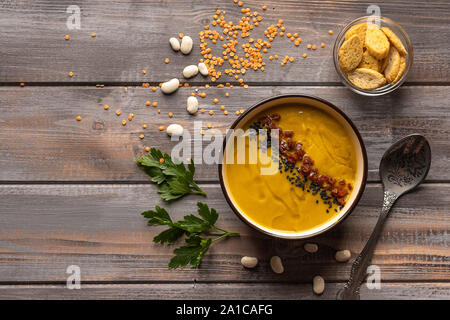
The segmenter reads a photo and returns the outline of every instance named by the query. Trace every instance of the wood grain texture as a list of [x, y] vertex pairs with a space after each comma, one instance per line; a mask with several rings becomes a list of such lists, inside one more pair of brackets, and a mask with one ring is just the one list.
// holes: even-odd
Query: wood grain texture
[[[68, 30], [66, 8], [75, 3], [70, 0], [57, 1], [35, 0], [2, 1], [0, 13], [1, 43], [0, 82], [47, 82], [52, 83], [71, 82], [159, 82], [181, 75], [182, 67], [199, 61], [200, 55], [198, 32], [211, 21], [216, 9], [226, 10], [228, 18], [236, 23], [242, 15], [239, 8], [232, 0], [224, 1], [177, 0], [163, 1], [152, 0], [140, 1], [78, 1], [81, 11], [81, 30]], [[353, 19], [366, 15], [366, 10], [372, 1], [265, 1], [269, 9], [263, 13], [264, 19], [252, 36], [256, 39], [263, 36], [263, 29], [283, 18], [288, 32], [298, 32], [303, 41], [299, 48], [285, 38], [275, 38], [272, 49], [266, 56], [267, 65], [265, 72], [248, 72], [245, 78], [248, 83], [285, 84], [297, 84], [317, 82], [328, 83], [341, 83], [333, 66], [332, 49], [335, 39], [341, 29]], [[396, 21], [408, 32], [414, 47], [414, 64], [408, 78], [409, 82], [428, 82], [449, 83], [450, 22], [448, 18], [450, 11], [447, 1], [415, 1], [397, 0], [380, 3], [381, 14]], [[180, 32], [191, 36], [195, 42], [195, 49], [188, 57], [172, 52], [168, 43], [169, 37], [176, 36]], [[296, 61], [282, 68], [278, 62], [270, 62], [267, 57], [271, 54], [295, 56]], [[247, 0], [245, 6], [262, 13], [261, 1]], [[313, 51], [305, 49], [308, 42], [320, 45], [321, 41], [326, 44], [326, 48]], [[169, 65], [162, 63], [167, 56], [172, 60]], [[204, 78], [197, 76], [194, 81], [205, 82]], [[72, 37], [68, 42], [63, 39], [67, 33]], [[308, 59], [300, 58], [304, 52], [308, 52]], [[143, 68], [149, 72], [144, 76], [140, 73]], [[68, 77], [68, 71], [74, 72], [73, 78]], [[90, 33], [97, 33], [97, 38], [91, 38]], [[334, 30], [334, 35], [327, 34], [329, 29]], [[215, 52], [219, 53], [223, 50], [218, 47]]]
[[[444, 86], [433, 87], [405, 86], [395, 93], [387, 96], [370, 99], [357, 95], [342, 87], [258, 87], [247, 88], [199, 88], [208, 94], [205, 99], [199, 98], [200, 108], [214, 111], [215, 115], [201, 114], [196, 117], [190, 115], [185, 111], [186, 97], [198, 87], [181, 88], [172, 96], [162, 96], [159, 90], [154, 94], [150, 89], [133, 87], [126, 89], [119, 87], [108, 88], [82, 87], [33, 87], [0, 89], [0, 181], [128, 181], [145, 182], [149, 179], [134, 163], [133, 158], [142, 154], [145, 146], [158, 147], [169, 153], [175, 144], [165, 133], [158, 130], [159, 125], [167, 126], [172, 123], [180, 123], [193, 134], [196, 141], [202, 139], [199, 130], [193, 131], [194, 121], [202, 121], [203, 128], [210, 122], [216, 131], [224, 130], [237, 118], [235, 111], [246, 108], [267, 97], [280, 94], [294, 93], [314, 95], [329, 100], [349, 115], [361, 132], [368, 152], [370, 181], [378, 181], [378, 165], [384, 151], [395, 141], [408, 134], [423, 133], [430, 141], [433, 154], [432, 166], [428, 176], [428, 180], [450, 181], [450, 173], [448, 169], [450, 153], [449, 131], [450, 125], [450, 116], [447, 105], [450, 95], [448, 88]], [[217, 166], [197, 165], [197, 179], [217, 181]], [[136, 117], [124, 127], [120, 122], [133, 112]], [[159, 102], [158, 108], [144, 106], [147, 100]], [[223, 103], [229, 112], [228, 117], [218, 108]], [[117, 117], [114, 112], [120, 108], [123, 116]], [[104, 103], [110, 105], [110, 111], [103, 110]], [[81, 122], [74, 121], [77, 115], [84, 117]], [[213, 103], [213, 98], [220, 98], [217, 105]], [[141, 132], [146, 136], [142, 140], [138, 137]], [[173, 118], [168, 117], [169, 112], [175, 113]], [[141, 129], [144, 123], [148, 125], [148, 129]], [[230, 97], [225, 97], [225, 92], [230, 92]], [[156, 114], [159, 107], [161, 114]]]
[[[309, 283], [314, 275], [320, 274], [330, 281], [344, 281], [349, 275], [350, 263], [337, 263], [333, 258], [336, 250], [347, 249], [351, 250], [353, 258], [359, 253], [369, 236], [378, 216], [382, 199], [382, 192], [379, 184], [369, 184], [359, 205], [349, 218], [336, 228], [312, 241], [319, 244], [320, 249], [317, 254], [307, 254], [303, 248], [305, 241], [286, 241], [272, 239], [249, 228], [232, 213], [222, 194], [219, 186], [214, 184], [201, 185], [208, 195], [207, 199], [193, 195], [170, 205], [163, 204], [155, 193], [154, 185], [0, 185], [0, 195], [2, 202], [0, 209], [0, 283], [11, 284], [17, 281], [65, 281], [67, 276], [65, 272], [68, 265], [77, 265], [81, 267], [83, 281], [129, 281], [194, 281], [235, 282], [300, 282]], [[416, 191], [400, 199], [389, 217], [379, 241], [373, 262], [380, 267], [383, 281], [447, 281], [450, 270], [448, 226], [450, 222], [450, 188], [448, 184], [425, 184]], [[211, 248], [198, 270], [167, 270], [167, 263], [172, 255], [171, 248], [153, 244], [151, 239], [162, 229], [158, 227], [149, 227], [139, 213], [161, 204], [177, 219], [190, 212], [189, 208], [195, 208], [196, 201], [205, 201], [221, 213], [218, 225], [228, 230], [240, 232], [241, 236], [225, 240]], [[267, 264], [273, 254], [282, 257], [285, 267], [284, 275], [275, 275]], [[255, 270], [245, 270], [240, 263], [240, 258], [245, 255], [259, 256], [260, 264]]]
[[[65, 285], [0, 285], [0, 299], [4, 300], [15, 299], [55, 299], [59, 300], [96, 299], [106, 300], [111, 299], [171, 299], [175, 300], [202, 299], [206, 297], [216, 300], [226, 299], [241, 300], [315, 300], [334, 299], [338, 291], [343, 285], [342, 283], [326, 283], [326, 288], [323, 294], [319, 296], [313, 294], [311, 284], [300, 284], [258, 283], [254, 284], [248, 283], [156, 283], [152, 284], [116, 284], [104, 285], [82, 284], [81, 290], [68, 290]], [[383, 283], [380, 290], [370, 290], [364, 285], [361, 290], [361, 300], [393, 300], [438, 300], [446, 300], [450, 298], [450, 283]]]

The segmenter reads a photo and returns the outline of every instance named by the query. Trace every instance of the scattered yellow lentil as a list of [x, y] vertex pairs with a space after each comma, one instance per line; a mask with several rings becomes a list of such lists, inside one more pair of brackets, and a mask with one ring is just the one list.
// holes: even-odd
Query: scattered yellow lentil
[[70, 38], [70, 36], [69, 35], [65, 35], [65, 40], [69, 40]]
[[208, 123], [207, 126], [208, 128], [212, 128], [212, 124], [210, 123]]
[[325, 47], [325, 43], [321, 43], [321, 48], [324, 48]]
[[156, 87], [152, 87], [152, 91], [155, 92], [156, 92], [157, 88]]
[[144, 137], [144, 134], [140, 134], [139, 137], [141, 139], [145, 138]]
[[328, 32], [330, 35], [333, 35], [333, 30], [330, 29]]
[[146, 129], [147, 127], [146, 123], [145, 125], [144, 123], [142, 126], [143, 129]]
[[315, 50], [317, 49], [317, 47], [314, 43], [314, 45], [312, 45], [312, 49]]
[[164, 161], [164, 158], [160, 158], [160, 163], [164, 163], [165, 159]]
[[210, 110], [209, 113], [211, 116], [215, 113], [214, 112], [213, 110]]
[[159, 131], [163, 131], [164, 130], [164, 126], [159, 126]]
[[203, 109], [201, 109], [200, 112], [203, 113], [206, 111]]
[[123, 126], [125, 126], [127, 122], [124, 118], [122, 121], [121, 121]]
[[151, 102], [150, 101], [146, 101], [145, 105], [146, 103], [146, 106], [150, 106], [151, 104]]
[[168, 115], [170, 116], [168, 117], [173, 117], [173, 113], [171, 112], [170, 111]]
[[146, 70], [142, 70], [142, 72], [141, 70], [142, 74], [146, 75], [144, 74], [146, 74]]
[[171, 61], [170, 60], [169, 58], [165, 58], [164, 62], [167, 64]]
[[73, 72], [70, 72], [68, 73], [69, 77], [73, 77]]
[[153, 107], [157, 107], [158, 106], [158, 102], [156, 101], [155, 100], [152, 104]]
[[76, 119], [77, 121], [81, 121], [82, 119], [82, 117], [81, 116], [77, 116]]
[[179, 37], [181, 40], [184, 36], [184, 34], [183, 33], [179, 33]]
[[91, 37], [95, 38], [93, 37], [96, 37], [96, 33], [92, 33], [91, 36]]
[[147, 147], [145, 147], [145, 151], [148, 152], [150, 151], [150, 149], [147, 145]]
[[216, 105], [219, 101], [216, 97], [213, 101]]
[[228, 111], [226, 109], [224, 112], [225, 115], [228, 115]]
[[104, 105], [104, 110], [108, 110], [109, 109], [109, 105], [104, 104], [106, 105]]
[[226, 97], [229, 97], [229, 93], [227, 91], [225, 94]]
[[205, 130], [202, 129], [200, 132], [203, 136], [205, 134]]
[[307, 57], [307, 54], [305, 53], [303, 53], [302, 57], [305, 58]]
[[221, 105], [220, 108], [220, 110], [225, 110], [225, 106], [223, 105]]
[[20, 83], [20, 86], [23, 87], [25, 86], [25, 83], [21, 82], [23, 83]]
[[120, 116], [121, 114], [121, 110], [119, 109], [117, 110], [115, 111], [117, 112], [115, 112], [117, 116]]

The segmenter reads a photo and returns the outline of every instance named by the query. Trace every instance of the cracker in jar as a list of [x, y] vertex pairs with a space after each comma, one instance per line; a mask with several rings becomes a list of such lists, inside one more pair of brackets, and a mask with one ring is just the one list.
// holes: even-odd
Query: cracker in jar
[[344, 41], [342, 45], [339, 50], [339, 65], [341, 70], [345, 73], [349, 72], [353, 70], [358, 66], [362, 59], [363, 51], [363, 43], [357, 35], [352, 35], [348, 40]]
[[385, 58], [381, 60], [380, 61], [380, 72], [383, 73], [387, 65], [388, 61], [388, 57]]
[[366, 68], [358, 68], [352, 72], [348, 74], [348, 79], [356, 86], [362, 89], [367, 90], [371, 90], [376, 89], [384, 85], [386, 81], [385, 77], [380, 73], [374, 70]]
[[402, 41], [401, 41], [395, 33], [390, 29], [386, 27], [382, 27], [381, 29], [387, 37], [391, 43], [398, 51], [401, 55], [407, 55], [408, 53], [403, 45]]
[[381, 62], [374, 57], [370, 55], [370, 53], [366, 50], [363, 54], [362, 59], [359, 65], [358, 64], [358, 68], [367, 68], [380, 72], [381, 68]]
[[381, 60], [387, 56], [389, 52], [390, 47], [390, 43], [388, 39], [384, 33], [375, 25], [368, 27], [366, 33], [365, 42], [365, 46], [368, 50], [370, 54], [379, 60]]
[[384, 71], [384, 72], [386, 79], [389, 83], [393, 83], [393, 82], [396, 78], [399, 72], [400, 68], [400, 55], [396, 48], [392, 46], [389, 51], [389, 54], [387, 58], [388, 60], [387, 65]]
[[400, 57], [400, 62], [399, 71], [396, 77], [393, 81], [392, 84], [394, 84], [400, 80], [400, 79], [403, 75], [406, 69], [406, 58], [403, 56]]
[[347, 40], [353, 36], [354, 35], [358, 35], [358, 36], [363, 43], [364, 43], [365, 39], [365, 36], [367, 28], [367, 23], [361, 23], [351, 27], [345, 34], [345, 40]]

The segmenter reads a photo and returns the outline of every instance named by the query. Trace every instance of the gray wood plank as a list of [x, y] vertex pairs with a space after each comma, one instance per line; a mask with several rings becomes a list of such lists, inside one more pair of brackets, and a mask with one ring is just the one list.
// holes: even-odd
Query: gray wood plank
[[[76, 185], [0, 185], [1, 204], [0, 209], [0, 283], [9, 284], [19, 281], [66, 281], [66, 271], [68, 265], [77, 265], [81, 267], [82, 281], [167, 281], [264, 282], [309, 282], [314, 275], [320, 274], [330, 281], [344, 281], [349, 275], [350, 263], [337, 263], [333, 258], [336, 250], [347, 249], [351, 250], [353, 258], [359, 253], [372, 231], [379, 213], [382, 200], [382, 190], [379, 184], [369, 184], [359, 205], [349, 218], [335, 229], [310, 241], [318, 243], [320, 248], [318, 254], [307, 254], [303, 248], [305, 241], [285, 241], [272, 239], [249, 228], [234, 215], [227, 204], [218, 185], [206, 184], [202, 186], [208, 195], [207, 199], [193, 195], [170, 205], [162, 204], [152, 185]], [[425, 184], [416, 191], [401, 198], [391, 213], [378, 243], [373, 262], [380, 267], [383, 281], [447, 281], [450, 270], [448, 226], [450, 222], [450, 200], [448, 184]], [[218, 225], [228, 230], [240, 232], [241, 236], [223, 241], [214, 245], [205, 257], [199, 270], [167, 270], [167, 263], [172, 255], [171, 248], [153, 244], [151, 239], [162, 229], [158, 227], [149, 227], [139, 213], [152, 208], [157, 204], [164, 205], [176, 219], [195, 211], [196, 201], [205, 201], [221, 213]], [[284, 275], [275, 275], [267, 264], [273, 254], [282, 257], [285, 267]], [[258, 256], [261, 262], [255, 270], [245, 270], [240, 263], [240, 258], [245, 255]]]
[[[198, 32], [211, 21], [216, 9], [226, 10], [228, 18], [237, 23], [241, 16], [240, 8], [231, 1], [206, 1], [180, 0], [163, 1], [149, 0], [136, 2], [130, 1], [82, 1], [77, 3], [81, 9], [81, 30], [68, 30], [66, 24], [68, 16], [66, 9], [75, 2], [68, 0], [51, 1], [41, 0], [18, 0], [3, 2], [0, 9], [1, 47], [0, 82], [50, 82], [54, 83], [99, 82], [159, 82], [181, 75], [182, 67], [199, 61], [200, 55]], [[267, 66], [264, 72], [248, 72], [245, 78], [248, 83], [285, 84], [296, 84], [317, 82], [328, 83], [340, 83], [332, 61], [332, 46], [339, 31], [353, 19], [366, 15], [366, 9], [372, 2], [367, 0], [363, 1], [266, 1], [269, 10], [262, 12], [261, 1], [247, 0], [244, 6], [263, 13], [263, 20], [252, 36], [256, 39], [263, 36], [263, 29], [283, 18], [288, 32], [297, 33], [304, 39], [299, 48], [285, 38], [275, 38], [272, 49], [266, 56]], [[397, 0], [380, 3], [381, 14], [394, 20], [404, 27], [411, 37], [414, 47], [414, 64], [408, 82], [449, 82], [449, 55], [450, 49], [449, 20], [450, 10], [447, 1], [415, 1]], [[195, 41], [195, 50], [187, 57], [172, 52], [167, 40], [180, 32], [191, 36]], [[281, 68], [279, 62], [271, 62], [267, 59], [270, 54], [289, 55], [296, 58], [296, 62]], [[326, 44], [326, 48], [313, 51], [305, 49], [308, 43], [322, 43]], [[172, 60], [169, 65], [162, 63], [167, 56]], [[63, 39], [66, 33], [72, 37], [68, 42]], [[304, 52], [308, 52], [308, 59], [300, 58]], [[329, 28], [335, 31], [333, 37], [328, 34]], [[149, 72], [144, 76], [140, 73], [143, 68]], [[199, 75], [194, 81], [205, 82]], [[68, 77], [68, 71], [74, 72], [73, 78]], [[90, 37], [91, 33], [97, 33], [97, 38]], [[215, 52], [220, 53], [222, 49], [218, 47]]]
[[[208, 111], [195, 117], [185, 111], [186, 98], [196, 87], [182, 88], [172, 96], [162, 96], [159, 90], [154, 92], [147, 88], [133, 87], [126, 89], [119, 87], [106, 88], [84, 87], [32, 87], [0, 89], [0, 181], [148, 181], [147, 177], [134, 163], [133, 158], [142, 154], [145, 146], [158, 147], [169, 153], [175, 144], [157, 127], [178, 123], [200, 137], [199, 132], [193, 132], [194, 121], [202, 121], [204, 128], [210, 122], [216, 131], [224, 130], [237, 118], [235, 111], [246, 108], [267, 97], [280, 94], [295, 93], [315, 95], [328, 100], [344, 110], [356, 124], [365, 140], [369, 161], [369, 180], [378, 181], [378, 165], [384, 151], [396, 140], [410, 133], [422, 133], [428, 138], [432, 146], [433, 160], [428, 180], [450, 181], [450, 173], [448, 169], [450, 153], [449, 133], [450, 121], [447, 103], [450, 99], [448, 87], [442, 86], [405, 86], [395, 93], [387, 96], [369, 99], [355, 94], [342, 87], [256, 87], [247, 88], [200, 88], [201, 92], [207, 92], [207, 98], [199, 98], [200, 107]], [[216, 165], [197, 165], [197, 179], [218, 181]], [[136, 117], [124, 127], [120, 122], [133, 112]], [[144, 106], [147, 100], [159, 102], [158, 108]], [[223, 103], [229, 112], [227, 116], [218, 108]], [[117, 117], [114, 112], [120, 108], [123, 116]], [[84, 117], [80, 123], [74, 119], [77, 115]], [[103, 104], [111, 105], [110, 110], [103, 110]], [[213, 98], [219, 98], [219, 104], [213, 104]], [[145, 139], [139, 139], [139, 133], [145, 133]], [[208, 110], [212, 110], [216, 113], [210, 117]], [[148, 129], [142, 129], [142, 124], [148, 124]], [[173, 118], [168, 117], [169, 112], [175, 113]], [[230, 96], [225, 98], [225, 92], [229, 92]], [[159, 107], [161, 114], [156, 114]]]
[[[152, 284], [107, 284], [103, 285], [81, 284], [81, 290], [68, 290], [65, 285], [0, 285], [0, 299], [56, 299], [60, 300], [71, 299], [100, 299], [104, 300], [113, 299], [171, 299], [175, 300], [206, 299], [271, 300], [334, 300], [337, 292], [344, 285], [340, 283], [326, 283], [326, 288], [323, 294], [319, 296], [313, 294], [311, 284], [248, 283], [156, 283]], [[369, 290], [364, 284], [361, 290], [361, 300], [445, 300], [450, 298], [450, 283], [383, 283], [381, 289]]]

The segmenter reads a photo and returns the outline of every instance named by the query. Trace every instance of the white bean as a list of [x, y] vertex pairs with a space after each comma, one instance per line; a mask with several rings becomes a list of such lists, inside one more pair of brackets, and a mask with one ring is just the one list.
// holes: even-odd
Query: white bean
[[173, 37], [172, 36], [169, 40], [169, 42], [171, 46], [171, 48], [175, 51], [179, 51], [180, 49], [180, 43], [177, 38]]
[[163, 83], [161, 87], [161, 91], [166, 94], [170, 94], [176, 91], [179, 87], [179, 80], [176, 78], [175, 78]]
[[198, 64], [198, 68], [200, 72], [203, 76], [208, 76], [209, 72], [207, 67], [205, 63], [202, 62]]
[[320, 276], [315, 276], [313, 279], [313, 292], [318, 295], [322, 294], [324, 291], [325, 287], [325, 283], [324, 279]]
[[273, 256], [270, 260], [270, 265], [273, 271], [274, 272], [278, 274], [282, 274], [284, 272], [284, 268], [280, 257], [278, 256]]
[[318, 250], [318, 245], [313, 243], [306, 243], [304, 246], [305, 251], [307, 251], [309, 253], [316, 253]]
[[242, 256], [241, 263], [242, 265], [247, 268], [252, 268], [256, 267], [258, 263], [258, 259], [255, 257], [244, 256], [243, 258]]
[[351, 257], [351, 252], [348, 250], [341, 250], [336, 252], [335, 257], [336, 261], [341, 262], [347, 262]]
[[191, 78], [197, 75], [199, 71], [198, 67], [195, 65], [188, 65], [190, 66], [186, 66], [183, 70], [183, 76], [186, 78]]
[[186, 109], [190, 114], [195, 114], [198, 110], [198, 102], [197, 98], [193, 96], [189, 96], [187, 100], [187, 104]]
[[190, 53], [193, 47], [193, 41], [191, 37], [187, 36], [183, 36], [182, 41], [181, 39], [181, 44], [180, 49], [182, 53], [186, 55]]
[[167, 127], [166, 131], [169, 136], [173, 136], [178, 137], [182, 135], [183, 133], [183, 128], [181, 125], [177, 124], [172, 124]]

